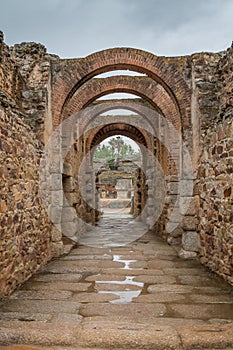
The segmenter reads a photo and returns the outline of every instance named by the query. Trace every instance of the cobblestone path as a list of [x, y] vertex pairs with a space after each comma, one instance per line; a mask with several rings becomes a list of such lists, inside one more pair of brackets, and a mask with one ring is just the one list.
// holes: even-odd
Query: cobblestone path
[[[67, 350], [82, 349], [187, 349], [233, 349], [233, 289], [221, 279], [214, 275], [196, 261], [185, 261], [178, 258], [176, 250], [164, 242], [152, 232], [147, 232], [140, 238], [126, 245], [117, 247], [116, 226], [119, 230], [126, 243], [138, 235], [137, 229], [142, 232], [144, 228], [140, 223], [128, 225], [129, 217], [122, 215], [118, 220], [110, 215], [97, 229], [87, 235], [82, 242], [86, 244], [73, 249], [70, 254], [52, 261], [40, 272], [23, 285], [19, 290], [15, 291], [9, 300], [0, 305], [0, 349], [5, 349], [7, 345], [18, 344], [32, 345], [41, 349]], [[111, 247], [111, 235], [114, 243]]]

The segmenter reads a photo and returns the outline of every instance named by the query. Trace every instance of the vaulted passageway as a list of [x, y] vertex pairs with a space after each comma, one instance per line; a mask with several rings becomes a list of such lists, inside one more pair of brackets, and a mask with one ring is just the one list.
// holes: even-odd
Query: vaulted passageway
[[[105, 50], [83, 58], [65, 60], [46, 53], [45, 46], [33, 43], [23, 43], [10, 49], [0, 40], [1, 58], [0, 63], [1, 81], [0, 140], [1, 174], [3, 180], [1, 184], [0, 217], [1, 223], [0, 250], [2, 255], [0, 297], [8, 296], [39, 269], [45, 268], [1, 306], [0, 342], [5, 343], [23, 343], [46, 346], [117, 348], [171, 348], [176, 349], [232, 347], [232, 289], [198, 264], [197, 260], [185, 261], [178, 258], [197, 258], [232, 284], [232, 151], [232, 68], [233, 47], [219, 54], [203, 53], [180, 57], [160, 57], [137, 49], [121, 48]], [[107, 137], [121, 135], [129, 137], [140, 145], [142, 162], [135, 171], [133, 220], [124, 214], [109, 213], [102, 217], [98, 203], [98, 175], [93, 167], [93, 153], [96, 146]], [[179, 326], [186, 321], [188, 327]], [[64, 256], [74, 246], [70, 255]], [[53, 258], [57, 258], [45, 266]]]
[[[95, 176], [92, 165], [92, 148], [107, 137], [118, 134], [130, 137], [143, 146], [142, 181], [142, 188], [140, 192], [142, 203], [137, 203], [141, 220], [150, 228], [154, 228], [171, 244], [181, 244], [183, 231], [182, 224], [185, 208], [181, 214], [180, 206], [187, 208], [192, 199], [193, 173], [191, 158], [192, 143], [186, 143], [182, 141], [191, 135], [190, 116], [187, 101], [189, 96], [187, 87], [178, 75], [171, 80], [171, 70], [166, 72], [160, 64], [160, 73], [148, 61], [146, 65], [139, 60], [131, 61], [135, 50], [123, 51], [119, 50], [119, 54], [114, 65], [102, 60], [99, 61], [100, 67], [92, 66], [92, 58], [88, 57], [87, 62], [90, 58], [90, 66], [86, 73], [75, 82], [74, 77], [70, 75], [68, 66], [64, 68], [62, 75], [54, 84], [52, 92], [53, 120], [54, 125], [60, 124], [60, 132], [62, 139], [60, 146], [61, 153], [66, 169], [69, 168], [69, 172], [63, 171], [62, 179], [65, 198], [61, 212], [60, 223], [55, 212], [56, 225], [61, 226], [63, 234], [76, 241], [95, 224], [99, 217], [98, 207], [96, 201]], [[129, 93], [137, 98], [103, 100], [103, 97], [114, 93]], [[173, 81], [180, 82], [180, 92], [178, 97], [174, 96], [177, 88]], [[121, 115], [122, 108], [132, 111], [134, 115]], [[114, 75], [114, 70], [125, 70], [123, 75]], [[145, 74], [140, 76], [133, 75], [133, 71]], [[127, 69], [131, 70], [131, 75], [127, 76]], [[58, 88], [60, 90], [58, 102], [57, 95]], [[168, 80], [174, 89], [168, 86]], [[99, 75], [105, 72], [104, 78]], [[106, 72], [112, 72], [109, 77]], [[180, 189], [182, 181], [182, 194]], [[109, 116], [105, 114], [111, 112]]]

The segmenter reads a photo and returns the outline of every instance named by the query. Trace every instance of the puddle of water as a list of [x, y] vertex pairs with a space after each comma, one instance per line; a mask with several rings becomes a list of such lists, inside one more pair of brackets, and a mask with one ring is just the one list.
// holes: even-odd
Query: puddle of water
[[127, 285], [135, 285], [143, 288], [144, 284], [143, 282], [137, 282], [132, 280], [136, 277], [134, 276], [126, 276], [125, 280], [123, 281], [97, 281], [94, 283], [99, 284], [110, 284]]
[[[140, 289], [135, 291], [127, 290], [127, 289], [123, 291], [113, 291], [109, 290], [107, 291], [103, 291], [99, 290], [98, 293], [104, 294], [113, 294], [120, 298], [108, 302], [114, 304], [119, 304], [128, 303], [132, 302], [132, 299], [139, 296], [142, 291], [144, 284], [143, 282], [138, 282], [134, 281], [135, 276], [126, 276], [124, 281], [115, 281], [117, 280], [109, 281], [96, 281], [95, 284], [107, 284], [128, 285], [132, 285], [140, 287]], [[124, 263], [125, 266], [121, 269], [133, 270], [134, 269], [130, 268], [130, 264], [134, 262], [137, 262], [137, 260], [127, 260], [121, 259], [121, 255], [113, 255], [113, 261], [120, 262]], [[140, 268], [136, 270], [141, 270], [141, 268]]]
[[132, 302], [132, 299], [139, 296], [141, 292], [141, 290], [138, 290], [134, 291], [99, 291], [99, 293], [104, 294], [102, 293], [110, 294], [114, 294], [120, 298], [110, 301], [109, 302], [109, 303], [114, 304], [121, 304], [128, 303]]
[[109, 284], [128, 285], [134, 285], [142, 288], [138, 289], [140, 290], [133, 291], [129, 290], [121, 291], [98, 291], [98, 293], [105, 294], [103, 293], [109, 294], [113, 294], [119, 297], [119, 298], [115, 300], [109, 301], [109, 303], [115, 304], [119, 304], [128, 303], [132, 302], [132, 299], [139, 296], [144, 286], [144, 282], [137, 282], [132, 280], [136, 277], [134, 276], [126, 276], [124, 281], [96, 281], [96, 284]]
[[122, 256], [118, 255], [113, 255], [113, 261], [120, 262], [124, 263], [126, 265], [122, 268], [124, 269], [131, 270], [142, 270], [142, 268], [130, 268], [130, 264], [134, 262], [137, 262], [137, 260], [124, 260], [119, 258]]

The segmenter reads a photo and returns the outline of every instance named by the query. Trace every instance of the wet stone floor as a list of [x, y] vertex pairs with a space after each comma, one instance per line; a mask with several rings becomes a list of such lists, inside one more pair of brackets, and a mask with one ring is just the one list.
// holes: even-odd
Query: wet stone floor
[[[5, 328], [6, 332], [1, 330], [0, 335], [4, 338], [3, 345], [7, 344], [24, 342], [33, 343], [33, 337], [28, 341], [23, 332], [31, 327], [35, 330], [42, 325], [46, 334], [46, 326], [61, 329], [60, 338], [65, 325], [75, 326], [80, 325], [87, 330], [91, 327], [97, 329], [110, 324], [111, 330], [116, 325], [122, 324], [127, 330], [132, 325], [162, 327], [192, 326], [224, 325], [233, 322], [233, 288], [195, 261], [181, 260], [177, 255], [177, 251], [166, 243], [153, 232], [147, 232], [142, 224], [133, 222], [128, 215], [122, 214], [119, 218], [109, 215], [104, 218], [99, 226], [83, 238], [82, 245], [72, 250], [70, 254], [52, 261], [40, 272], [33, 277], [18, 290], [13, 293], [8, 301], [1, 304], [0, 309], [0, 319]], [[9, 335], [7, 331], [8, 324], [15, 327], [15, 334], [21, 334], [14, 337], [14, 332]], [[21, 324], [26, 325], [24, 331], [16, 331]], [[41, 344], [35, 335], [35, 344]], [[62, 344], [62, 338], [60, 343], [55, 341], [55, 345]], [[119, 242], [124, 245], [118, 247]], [[68, 341], [63, 344], [72, 344]]]

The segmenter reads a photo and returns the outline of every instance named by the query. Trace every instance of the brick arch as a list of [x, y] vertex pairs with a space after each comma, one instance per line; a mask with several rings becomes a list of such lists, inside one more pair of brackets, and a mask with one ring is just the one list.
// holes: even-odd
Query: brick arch
[[[138, 116], [143, 118], [143, 124], [146, 120], [152, 131], [153, 130], [156, 134], [158, 126], [158, 121], [160, 114], [146, 101], [142, 99], [124, 99], [120, 100], [96, 101], [90, 105], [90, 109], [88, 109], [87, 113], [82, 114], [78, 120], [79, 128], [81, 134], [86, 130], [92, 121], [103, 113], [113, 110], [122, 110], [122, 109], [130, 111], [136, 113]], [[127, 116], [126, 114], [125, 119], [127, 123]]]
[[101, 127], [96, 127], [94, 131], [93, 129], [92, 131], [87, 138], [86, 147], [86, 152], [88, 152], [108, 137], [116, 135], [120, 135], [128, 137], [140, 145], [142, 145], [146, 148], [148, 148], [150, 143], [148, 139], [149, 135], [145, 135], [145, 132], [143, 132], [136, 127], [134, 125], [122, 122], [118, 122], [120, 123], [113, 123], [105, 125]]
[[162, 86], [171, 98], [182, 115], [190, 115], [190, 109], [191, 93], [190, 89], [184, 80], [173, 59], [164, 57], [160, 57], [146, 51], [130, 48], [114, 48], [101, 51], [90, 55], [82, 59], [77, 59], [65, 60], [53, 63], [53, 76], [52, 97], [54, 125], [58, 125], [63, 110], [76, 91], [86, 82], [92, 78], [102, 73], [117, 70], [131, 70], [146, 74], [151, 78]]
[[94, 154], [93, 151], [95, 147], [107, 138], [112, 136], [119, 135], [125, 136], [129, 138], [137, 143], [141, 150], [142, 155], [146, 156], [146, 150], [153, 151], [153, 148], [151, 140], [151, 135], [148, 131], [142, 130], [137, 126], [136, 126], [131, 122], [126, 123], [124, 120], [119, 120], [114, 123], [110, 123], [103, 126], [98, 126], [88, 132], [85, 138], [86, 140], [85, 154], [91, 153], [92, 158]]
[[[63, 119], [64, 119], [80, 111], [91, 104], [94, 101], [100, 97], [115, 92], [124, 92], [134, 94], [148, 101], [158, 112], [166, 117], [174, 126], [179, 132], [181, 129], [181, 119], [180, 114], [173, 101], [163, 87], [149, 78], [144, 77], [122, 76], [112, 76], [104, 79], [93, 79], [89, 81], [79, 89], [77, 94], [72, 97], [63, 112]], [[188, 125], [190, 124], [190, 120], [182, 120], [182, 124]]]

